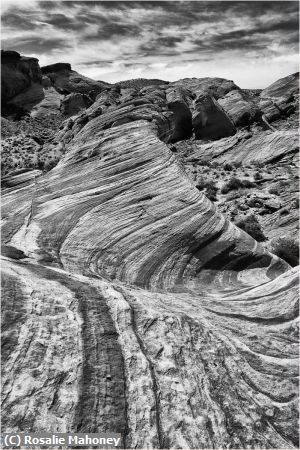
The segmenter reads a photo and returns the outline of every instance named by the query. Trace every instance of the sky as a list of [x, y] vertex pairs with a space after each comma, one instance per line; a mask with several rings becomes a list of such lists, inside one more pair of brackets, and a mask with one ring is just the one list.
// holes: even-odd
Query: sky
[[235, 81], [241, 88], [264, 88], [280, 78], [299, 70], [299, 18], [297, 1], [111, 1], [72, 1], [2, 0], [2, 49], [15, 50], [23, 55], [38, 57], [41, 66], [59, 62], [69, 62], [74, 70], [88, 77], [113, 83], [122, 80], [136, 78], [157, 78], [168, 81], [174, 81], [183, 78], [221, 77]]

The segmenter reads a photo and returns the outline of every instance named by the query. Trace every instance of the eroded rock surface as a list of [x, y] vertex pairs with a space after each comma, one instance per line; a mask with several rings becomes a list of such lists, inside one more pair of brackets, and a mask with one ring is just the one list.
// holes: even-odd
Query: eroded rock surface
[[[64, 122], [54, 137], [44, 145], [43, 151], [61, 152], [59, 164], [47, 173], [15, 174], [3, 192], [3, 215], [2, 236], [5, 252], [3, 259], [3, 406], [5, 431], [34, 431], [81, 432], [112, 431], [123, 433], [123, 448], [298, 448], [297, 408], [298, 402], [297, 271], [237, 226], [198, 189], [187, 168], [198, 159], [239, 160], [264, 158], [271, 163], [278, 158], [293, 158], [296, 147], [295, 133], [239, 130], [236, 134], [214, 142], [186, 141], [186, 156], [181, 156], [181, 139], [187, 139], [195, 130], [195, 113], [208, 104], [224, 114], [233, 134], [239, 125], [218, 102], [235, 89], [234, 83], [226, 80], [194, 80], [148, 86], [131, 84], [101, 91], [90, 107]], [[266, 197], [273, 214], [277, 212], [276, 196]]]
[[262, 91], [260, 95], [260, 101], [259, 106], [270, 122], [280, 118], [282, 116], [287, 117], [299, 109], [299, 73], [296, 73], [278, 80], [270, 86]]
[[47, 66], [41, 67], [41, 73], [49, 79], [54, 87], [61, 93], [67, 95], [71, 93], [79, 93], [87, 95], [94, 98], [105, 88], [109, 86], [109, 84], [100, 81], [96, 81], [82, 75], [73, 70], [72, 69], [70, 64], [66, 63], [58, 63]]
[[43, 99], [43, 90], [41, 86], [42, 74], [38, 63], [38, 59], [30, 57], [21, 56], [18, 52], [12, 51], [7, 51], [1, 50], [1, 97], [2, 113], [16, 107], [23, 110], [29, 109]]

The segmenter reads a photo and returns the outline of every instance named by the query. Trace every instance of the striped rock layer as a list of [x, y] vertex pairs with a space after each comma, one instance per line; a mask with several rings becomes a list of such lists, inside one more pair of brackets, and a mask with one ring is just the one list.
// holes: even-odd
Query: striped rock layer
[[126, 91], [126, 102], [119, 92], [99, 96], [95, 103], [82, 114], [67, 120], [51, 146], [63, 145], [65, 153], [59, 164], [47, 174], [29, 173], [12, 181], [3, 194], [3, 220], [2, 237], [7, 249], [3, 258], [3, 352], [3, 414], [2, 425], [5, 431], [31, 431], [84, 432], [113, 431], [122, 433], [124, 448], [297, 448], [298, 343], [297, 338], [297, 272], [224, 217], [208, 199], [194, 187], [180, 162], [165, 144], [188, 138], [199, 103], [180, 86], [144, 87], [139, 93]]

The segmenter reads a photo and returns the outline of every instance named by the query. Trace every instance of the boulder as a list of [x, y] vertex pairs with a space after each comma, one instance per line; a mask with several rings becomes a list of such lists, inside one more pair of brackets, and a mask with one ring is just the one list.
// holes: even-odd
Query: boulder
[[213, 140], [217, 140], [221, 138], [234, 135], [236, 131], [234, 124], [226, 113], [214, 98], [207, 94], [201, 94], [197, 96], [194, 104], [193, 125], [196, 139]]
[[181, 140], [187, 139], [191, 137], [193, 128], [192, 119], [192, 114], [188, 106], [187, 99], [189, 94], [185, 89], [171, 87], [166, 90], [166, 103], [168, 108], [173, 114], [174, 128], [174, 132], [171, 138], [170, 137], [170, 142], [175, 142]]
[[241, 127], [249, 125], [255, 121], [260, 119], [261, 113], [259, 109], [254, 102], [245, 96], [241, 90], [236, 89], [231, 91], [221, 98], [218, 99], [218, 102], [226, 112], [236, 127]]

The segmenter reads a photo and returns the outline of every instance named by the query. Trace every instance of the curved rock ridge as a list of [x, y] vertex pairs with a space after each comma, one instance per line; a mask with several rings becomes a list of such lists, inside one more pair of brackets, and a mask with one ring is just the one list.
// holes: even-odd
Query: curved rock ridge
[[[249, 103], [253, 116], [245, 116], [244, 102], [246, 95], [230, 81], [215, 79], [192, 79], [166, 85], [117, 87], [102, 91], [90, 107], [65, 121], [53, 139], [45, 144], [43, 151], [61, 151], [62, 156], [57, 166], [45, 174], [38, 171], [15, 173], [7, 183], [2, 195], [3, 285], [3, 406], [5, 431], [36, 431], [81, 432], [115, 431], [123, 434], [123, 448], [189, 448], [193, 449], [228, 448], [298, 448], [297, 408], [298, 404], [298, 344], [297, 325], [298, 295], [297, 272], [226, 218], [209, 199], [195, 187], [178, 156], [169, 149], [182, 139], [188, 139], [192, 133], [205, 128], [208, 111], [215, 108], [226, 122], [225, 132], [238, 130], [238, 116], [255, 120], [257, 110]], [[196, 148], [194, 157], [225, 158], [259, 159], [260, 155], [271, 161], [296, 148], [293, 132], [263, 132], [252, 135], [244, 130], [223, 139], [209, 143], [190, 141]], [[238, 115], [229, 99], [222, 107], [220, 101], [235, 90], [239, 94]], [[200, 112], [202, 120], [194, 121]]]
[[262, 97], [274, 98], [278, 98], [284, 96], [288, 97], [297, 94], [299, 91], [299, 72], [293, 74], [286, 77], [280, 79], [273, 83], [261, 92], [260, 96]]
[[114, 325], [104, 298], [101, 304], [99, 291], [88, 284], [71, 278], [43, 267], [30, 264], [26, 265], [17, 265], [6, 259], [2, 265], [3, 282], [2, 329], [2, 424], [6, 431], [13, 431], [17, 429], [24, 431], [47, 432], [51, 429], [63, 432], [80, 432], [115, 431], [125, 433], [125, 409], [123, 359], [117, 340], [117, 336]]
[[299, 73], [293, 74], [278, 80], [267, 88], [261, 92], [259, 106], [269, 121], [274, 121], [282, 116], [288, 116], [300, 109], [299, 108]]
[[[266, 280], [287, 269], [287, 264], [267, 252], [249, 236], [225, 219], [207, 199], [193, 186], [175, 157], [157, 135], [171, 136], [173, 127], [166, 131], [165, 124], [171, 124], [155, 110], [150, 122], [141, 120], [104, 130], [106, 115], [96, 117], [83, 127], [67, 146], [65, 156], [58, 166], [46, 176], [36, 179], [32, 195], [28, 190], [23, 194], [30, 206], [30, 225], [16, 238], [20, 245], [26, 247], [27, 235], [32, 239], [30, 228], [40, 229], [34, 244], [49, 253], [69, 271], [86, 274], [98, 274], [105, 277], [156, 289], [168, 289], [191, 282], [209, 284], [217, 274], [217, 284], [253, 284], [252, 271], [257, 272], [256, 277]], [[14, 193], [8, 193], [9, 206]], [[244, 278], [237, 276], [242, 269], [245, 274]], [[9, 219], [6, 225], [11, 232], [11, 225]], [[159, 129], [163, 124], [163, 132]]]
[[[280, 131], [268, 131], [253, 133], [242, 131], [231, 137], [221, 139], [215, 142], [204, 143], [200, 141], [194, 141], [182, 144], [189, 153], [187, 159], [189, 161], [199, 161], [212, 160], [220, 163], [231, 162], [241, 162], [245, 164], [253, 162], [265, 164], [281, 160], [286, 157], [292, 160], [298, 154], [299, 146], [298, 134], [296, 130], [284, 130]], [[180, 148], [180, 143], [177, 148]]]

